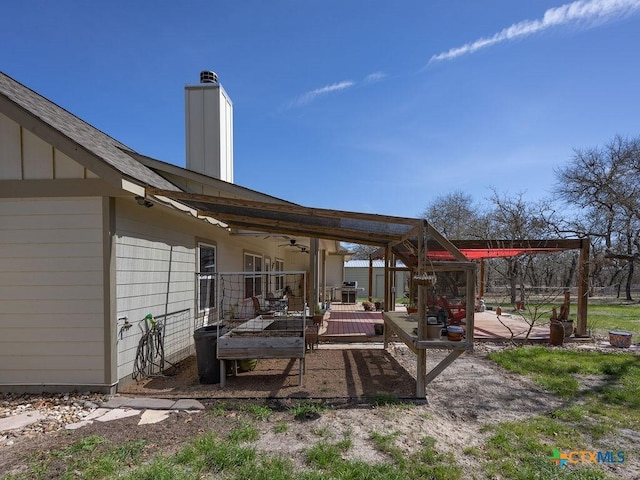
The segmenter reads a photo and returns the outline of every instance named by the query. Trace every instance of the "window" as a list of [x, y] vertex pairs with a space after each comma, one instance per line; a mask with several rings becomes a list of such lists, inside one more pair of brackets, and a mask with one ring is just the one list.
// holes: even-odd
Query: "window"
[[[278, 292], [282, 292], [284, 289], [284, 275], [280, 274], [276, 274], [275, 279], [275, 290]], [[284, 272], [284, 260], [280, 259], [275, 259], [274, 266], [274, 271], [279, 272]]]
[[215, 280], [216, 266], [216, 246], [200, 243], [198, 245], [198, 271], [197, 275], [198, 279], [198, 303], [199, 311], [206, 311], [210, 309], [214, 309], [216, 305], [216, 284]]
[[254, 274], [245, 276], [245, 298], [261, 295], [262, 293], [262, 257], [255, 254], [245, 253], [244, 258], [244, 271], [247, 272]]

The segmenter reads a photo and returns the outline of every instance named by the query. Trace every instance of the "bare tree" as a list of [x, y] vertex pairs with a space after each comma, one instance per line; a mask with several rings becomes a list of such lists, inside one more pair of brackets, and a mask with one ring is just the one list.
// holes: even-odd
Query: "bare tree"
[[467, 239], [486, 238], [486, 217], [479, 207], [473, 203], [471, 196], [460, 191], [456, 191], [445, 195], [436, 197], [428, 206], [425, 210], [422, 215], [430, 224], [448, 238], [456, 240]]
[[626, 271], [625, 294], [627, 301], [632, 301], [631, 286], [635, 271], [635, 264], [640, 258], [640, 138], [630, 139], [617, 136], [602, 148], [595, 147], [583, 150], [576, 150], [573, 157], [567, 166], [556, 171], [557, 179], [556, 192], [567, 204], [577, 207], [581, 213], [579, 221], [572, 226], [583, 231], [577, 233], [588, 235], [596, 242], [602, 242], [604, 252], [601, 259], [613, 266], [615, 271], [623, 267]]
[[[542, 238], [550, 233], [551, 228], [548, 217], [549, 206], [546, 201], [528, 202], [524, 199], [524, 192], [513, 196], [498, 192], [494, 187], [492, 196], [490, 200], [493, 207], [489, 214], [489, 229], [492, 237], [507, 240], [514, 240], [525, 241], [532, 238]], [[521, 255], [504, 259], [505, 268], [494, 270], [502, 273], [509, 286], [509, 295], [511, 303], [516, 303], [518, 285], [520, 288], [520, 301], [524, 301], [524, 281], [527, 271], [530, 271], [534, 264], [530, 255]]]
[[349, 250], [352, 254], [352, 259], [357, 260], [368, 260], [370, 255], [378, 250], [380, 247], [376, 246], [359, 244], [349, 244]]

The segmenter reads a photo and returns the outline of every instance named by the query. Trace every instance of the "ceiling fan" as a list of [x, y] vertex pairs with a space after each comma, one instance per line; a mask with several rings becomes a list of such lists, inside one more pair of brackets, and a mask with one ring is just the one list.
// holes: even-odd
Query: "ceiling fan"
[[289, 243], [278, 245], [278, 247], [294, 247], [298, 248], [301, 253], [309, 253], [308, 248], [308, 247], [302, 244], [297, 243], [296, 239], [291, 239], [290, 238]]

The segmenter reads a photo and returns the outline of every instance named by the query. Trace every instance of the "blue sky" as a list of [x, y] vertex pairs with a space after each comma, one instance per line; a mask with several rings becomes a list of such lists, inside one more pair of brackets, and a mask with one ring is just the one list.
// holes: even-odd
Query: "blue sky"
[[0, 44], [0, 70], [141, 153], [184, 167], [184, 85], [198, 83], [200, 70], [214, 70], [234, 103], [235, 183], [306, 206], [404, 216], [417, 216], [438, 196], [461, 190], [482, 204], [494, 188], [507, 195], [523, 194], [531, 202], [549, 195], [555, 182], [554, 169], [569, 162], [575, 149], [601, 146], [617, 135], [640, 136], [640, 0], [536, 1], [493, 0], [369, 1], [332, 0], [120, 1], [23, 0], [4, 4]]

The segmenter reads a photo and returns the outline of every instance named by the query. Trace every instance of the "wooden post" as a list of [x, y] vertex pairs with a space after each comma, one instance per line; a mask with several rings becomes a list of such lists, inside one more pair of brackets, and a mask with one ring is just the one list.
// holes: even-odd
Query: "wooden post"
[[448, 355], [425, 376], [425, 383], [428, 384], [447, 368], [454, 361], [461, 355], [465, 352], [463, 351], [465, 350], [457, 349], [451, 351]]
[[589, 289], [589, 266], [590, 244], [589, 238], [581, 239], [581, 248], [579, 258], [578, 285], [577, 314], [576, 336], [587, 336], [587, 312]]
[[[388, 321], [385, 317], [384, 312], [383, 315], [384, 326], [383, 333], [383, 348], [385, 351], [388, 347], [388, 344], [391, 337], [391, 330], [390, 325]], [[386, 309], [385, 312], [386, 314]]]
[[[416, 398], [426, 398], [426, 349], [422, 348], [418, 348], [417, 357], [416, 384]], [[426, 314], [424, 292], [425, 286], [418, 283], [418, 341], [426, 340]], [[420, 275], [424, 274], [425, 253], [424, 246], [426, 245], [425, 238], [425, 232], [423, 228], [419, 233], [417, 237], [418, 242], [418, 259], [417, 274]]]
[[320, 288], [319, 281], [319, 238], [310, 238], [310, 247], [309, 258], [310, 262], [309, 267], [309, 275], [310, 279], [307, 303], [311, 314], [314, 312], [319, 300], [319, 292]]
[[472, 264], [474, 268], [466, 270], [466, 324], [466, 341], [469, 352], [473, 350], [474, 336], [475, 300], [475, 289], [476, 265]]
[[320, 284], [320, 290], [323, 304], [326, 304], [327, 300], [326, 290], [327, 292], [326, 283], [326, 279], [327, 257], [327, 251], [322, 249], [321, 253]]
[[304, 357], [303, 357], [299, 359], [299, 386], [302, 387], [303, 385], [303, 375], [305, 371], [305, 361]]
[[485, 293], [485, 259], [481, 259], [480, 261], [479, 280], [478, 284], [479, 286], [479, 292], [478, 294], [480, 298], [484, 297]]
[[373, 301], [372, 291], [373, 289], [373, 260], [370, 254], [369, 257], [369, 261], [368, 282], [368, 301], [371, 302]]
[[398, 289], [397, 276], [397, 257], [393, 253], [389, 263], [389, 270], [390, 268], [389, 277], [389, 299], [390, 297], [389, 305], [389, 309], [395, 311], [395, 307]]
[[[389, 260], [392, 254], [390, 246], [387, 244], [385, 248], [385, 253], [384, 257], [385, 261], [384, 272], [384, 289], [385, 293], [383, 301], [384, 301], [384, 311], [388, 311], [392, 310], [391, 305], [391, 284], [389, 280], [389, 275], [391, 274], [389, 268]], [[385, 339], [386, 337], [386, 327], [385, 329]]]

